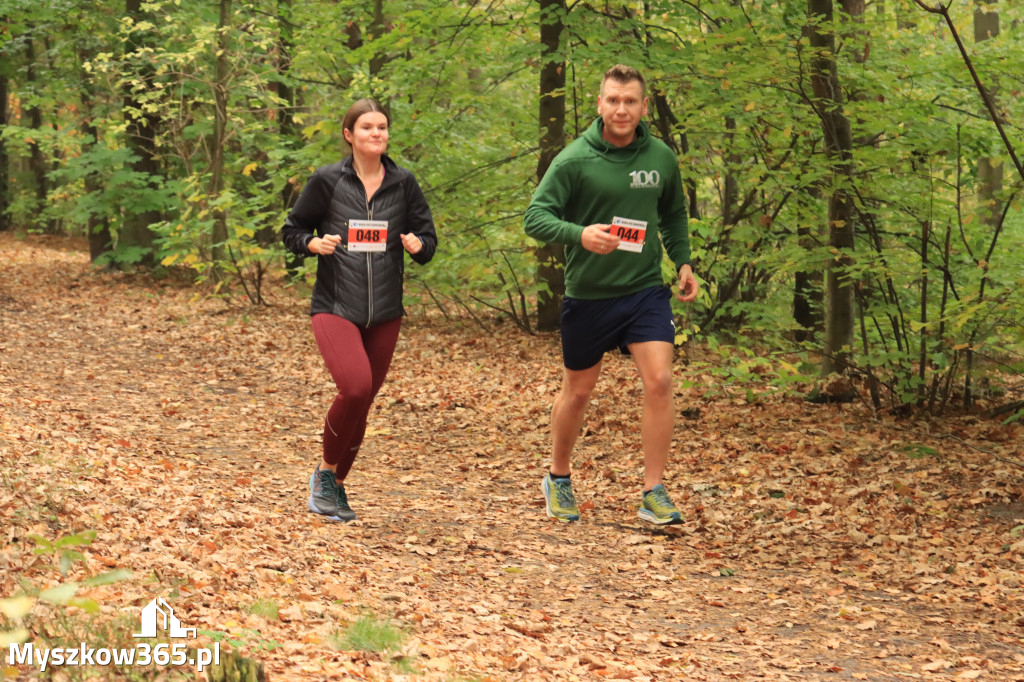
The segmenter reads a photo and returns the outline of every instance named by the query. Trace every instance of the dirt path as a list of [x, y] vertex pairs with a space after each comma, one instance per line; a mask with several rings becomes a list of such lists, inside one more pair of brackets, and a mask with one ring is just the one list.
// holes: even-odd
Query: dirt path
[[[545, 463], [548, 410], [558, 382], [558, 339], [437, 321], [418, 307], [405, 324], [390, 378], [370, 415], [370, 431], [347, 487], [360, 524], [326, 524], [305, 510], [308, 475], [316, 460], [322, 417], [333, 390], [316, 350], [300, 295], [279, 291], [270, 310], [232, 309], [169, 283], [88, 271], [86, 256], [53, 240], [0, 238], [0, 597], [15, 594], [17, 575], [42, 583], [57, 577], [31, 554], [30, 534], [53, 538], [91, 528], [100, 533], [86, 555], [92, 569], [131, 568], [133, 579], [94, 592], [108, 616], [134, 613], [155, 596], [168, 597], [182, 621], [201, 630], [233, 633], [275, 680], [412, 679], [437, 680], [795, 680], [1024, 679], [1024, 469], [1007, 460], [1023, 460], [1024, 428], [972, 419], [878, 421], [860, 407], [812, 407], [780, 396], [757, 406], [730, 397], [716, 379], [691, 372], [679, 386], [679, 408], [700, 408], [676, 425], [675, 461], [666, 484], [689, 519], [682, 527], [654, 531], [636, 519], [640, 458], [636, 425], [641, 397], [628, 359], [610, 358], [575, 463], [584, 521], [568, 526], [545, 518], [539, 486]], [[391, 619], [412, 633], [404, 651], [417, 672], [408, 677], [389, 655], [335, 649], [331, 637], [365, 612]], [[279, 606], [278, 620], [249, 613], [257, 599]]]

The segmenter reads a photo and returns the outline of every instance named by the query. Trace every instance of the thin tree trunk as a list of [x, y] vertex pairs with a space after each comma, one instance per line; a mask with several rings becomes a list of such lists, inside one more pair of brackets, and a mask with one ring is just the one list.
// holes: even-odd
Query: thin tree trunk
[[[981, 218], [990, 228], [996, 229], [1003, 208], [1000, 196], [1003, 185], [1003, 165], [986, 156], [978, 160], [978, 179], [979, 183], [978, 196]], [[985, 6], [997, 4], [998, 0], [990, 0], [984, 5], [978, 2], [974, 14], [974, 37], [976, 42], [981, 42], [998, 36], [1000, 32], [1000, 14], [996, 11], [988, 11]], [[998, 93], [998, 85], [993, 83], [988, 89], [994, 100]]]
[[721, 206], [723, 229], [728, 230], [736, 223], [737, 207], [739, 196], [739, 184], [733, 169], [742, 162], [738, 155], [731, 152], [736, 129], [736, 119], [731, 116], [727, 116], [724, 121], [725, 134], [724, 141], [723, 160], [725, 168], [725, 174], [723, 182], [723, 194], [721, 198]]
[[[794, 282], [793, 317], [798, 326], [794, 336], [797, 343], [813, 342], [823, 327], [822, 302], [823, 296], [822, 290], [823, 280], [821, 270], [802, 270], [795, 273]], [[797, 229], [797, 236], [800, 246], [808, 253], [818, 245], [819, 239], [815, 237], [811, 227], [800, 224]], [[808, 254], [806, 262], [813, 261]]]
[[[561, 41], [564, 30], [563, 18], [567, 10], [565, 0], [540, 0], [540, 25], [542, 60], [540, 78], [539, 120], [540, 132], [540, 154], [537, 171], [538, 180], [543, 177], [555, 157], [565, 147], [565, 87], [566, 83], [565, 62], [561, 52]], [[538, 265], [537, 280], [548, 288], [538, 294], [538, 329], [544, 332], [558, 329], [561, 304], [564, 293], [564, 248], [556, 244], [545, 244], [536, 250]]]
[[[688, 154], [690, 150], [687, 133], [683, 131], [678, 131], [678, 144], [673, 137], [673, 133], [677, 128], [679, 122], [671, 108], [663, 91], [654, 91], [651, 96], [655, 105], [655, 124], [661, 133], [662, 139], [676, 152], [677, 156]], [[697, 201], [697, 189], [695, 180], [684, 180], [688, 201], [688, 214], [690, 219], [700, 220], [700, 213]]]
[[[278, 78], [276, 86], [278, 96], [285, 104], [276, 110], [276, 121], [281, 142], [287, 148], [291, 149], [299, 138], [298, 127], [295, 122], [295, 115], [298, 104], [298, 94], [291, 84], [290, 77], [294, 44], [293, 0], [278, 0], [277, 9], [279, 30], [276, 67]], [[281, 190], [280, 197], [281, 207], [286, 213], [293, 207], [299, 194], [299, 186], [291, 182], [286, 182]], [[285, 256], [285, 265], [289, 276], [296, 276], [303, 263], [303, 257], [289, 252]], [[261, 242], [268, 245], [278, 239], [278, 231], [276, 226], [268, 226], [260, 235]], [[353, 28], [358, 36], [358, 28], [353, 21], [349, 28]]]
[[931, 237], [931, 220], [922, 220], [921, 225], [921, 241], [920, 252], [922, 271], [922, 275], [920, 295], [920, 311], [919, 320], [922, 327], [920, 335], [919, 364], [918, 368], [920, 384], [918, 388], [919, 396], [923, 397], [926, 387], [925, 383], [928, 360], [928, 344], [929, 336], [927, 332], [928, 314], [928, 289], [929, 279], [928, 275], [929, 263], [928, 244]]
[[[678, 119], [673, 112], [668, 100], [665, 90], [654, 87], [649, 95], [654, 103], [654, 123], [661, 135], [662, 140], [675, 152], [676, 156], [683, 156], [688, 154], [690, 150], [687, 132], [680, 128]], [[688, 217], [692, 220], [700, 220], [700, 214], [697, 199], [697, 184], [695, 179], [684, 180], [684, 188], [687, 195]], [[643, 39], [645, 46], [649, 49], [656, 42], [649, 28], [641, 35], [637, 30], [637, 37]], [[649, 2], [644, 2], [644, 12], [648, 14], [651, 10]], [[636, 13], [630, 12], [631, 16], [636, 17]], [[674, 138], [678, 134], [678, 142]]]
[[[10, 224], [7, 216], [7, 212], [10, 206], [10, 191], [9, 158], [5, 141], [0, 137], [0, 232], [10, 230]], [[6, 125], [8, 117], [8, 94], [9, 80], [7, 75], [0, 70], [0, 126]], [[0, 17], [0, 24], [7, 25], [6, 17]]]
[[966, 65], [978, 92], [984, 103], [1015, 169], [1020, 177], [1024, 180], [1024, 166], [1017, 155], [1015, 147], [1009, 138], [1004, 125], [1004, 115], [997, 110], [994, 100], [988, 89], [984, 86], [964, 43], [949, 12], [949, 5], [931, 6], [923, 0], [914, 0], [915, 4], [930, 13], [942, 16], [945, 21]]
[[[144, 112], [143, 106], [134, 93], [131, 85], [127, 85], [124, 94], [124, 111], [127, 146], [133, 151], [135, 158], [131, 165], [133, 171], [143, 176], [147, 185], [155, 190], [161, 180], [161, 168], [156, 153], [156, 132], [159, 122], [158, 115]], [[155, 234], [150, 226], [162, 219], [158, 210], [128, 212], [118, 236], [118, 247], [133, 246], [143, 250], [142, 264], [151, 268], [155, 263], [153, 248]], [[126, 15], [137, 24], [150, 18], [142, 9], [142, 0], [126, 0]], [[148, 46], [148, 37], [137, 30], [130, 35], [127, 46], [129, 53], [135, 53]], [[152, 67], [142, 66], [137, 71], [138, 81], [147, 82], [152, 78]], [[139, 59], [136, 53], [132, 58]]]
[[[209, 196], [212, 201], [217, 201], [224, 188], [224, 151], [226, 143], [226, 132], [227, 122], [229, 53], [230, 43], [229, 28], [231, 13], [231, 0], [220, 0], [220, 8], [218, 48], [215, 71], [214, 96], [214, 129], [211, 143], [212, 151]], [[213, 210], [214, 221], [212, 235], [212, 258], [218, 271], [227, 257], [226, 244], [228, 238], [226, 216], [224, 210], [218, 207]]]
[[828, 224], [829, 244], [836, 254], [827, 269], [826, 278], [827, 307], [822, 370], [823, 376], [848, 370], [855, 335], [854, 286], [848, 275], [854, 246], [855, 218], [854, 206], [849, 187], [852, 181], [853, 142], [850, 124], [843, 110], [844, 99], [836, 65], [836, 43], [834, 33], [821, 29], [822, 24], [829, 25], [833, 19], [833, 0], [808, 0], [808, 16], [811, 21], [807, 28], [809, 43], [814, 52], [811, 61], [811, 78], [816, 100], [815, 105], [821, 121], [826, 151], [834, 178], [832, 193], [828, 201]]
[[[296, 94], [289, 81], [292, 60], [291, 53], [294, 46], [293, 38], [294, 28], [292, 21], [293, 0], [278, 0], [278, 21], [280, 28], [278, 47], [277, 71], [278, 75], [277, 94], [285, 104], [275, 112], [279, 135], [288, 144], [298, 136], [297, 129], [294, 119], [297, 101]], [[285, 211], [293, 207], [298, 195], [297, 187], [287, 182], [281, 192], [282, 207]]]
[[[950, 279], [944, 275], [942, 293], [938, 312], [939, 326], [935, 337], [942, 340], [945, 336], [945, 321], [948, 298], [950, 290]], [[951, 264], [952, 222], [947, 222], [942, 258], [943, 272], [948, 272]], [[928, 405], [929, 412], [934, 409], [938, 392], [940, 376], [939, 372], [933, 373]], [[950, 359], [951, 365], [945, 369], [948, 375], [953, 371], [952, 365], [956, 359]]]
[[[30, 145], [30, 155], [29, 164], [34, 181], [36, 198], [34, 215], [39, 216], [46, 209], [48, 193], [48, 183], [46, 163], [38, 141], [42, 135], [35, 135]], [[31, 92], [39, 88], [36, 59], [35, 40], [30, 37], [26, 42], [26, 55], [27, 59], [26, 78], [27, 89]], [[32, 105], [27, 112], [31, 130], [41, 131], [43, 126], [42, 112], [37, 103]], [[43, 227], [47, 233], [53, 233], [56, 229], [51, 223]]]
[[[99, 133], [94, 112], [94, 86], [89, 74], [82, 70], [79, 76], [81, 84], [80, 99], [82, 107], [82, 114], [80, 128], [89, 147], [96, 147], [99, 143]], [[90, 259], [93, 264], [104, 254], [112, 249], [112, 237], [108, 220], [91, 212], [87, 224]], [[103, 192], [104, 188], [97, 170], [91, 170], [84, 179], [84, 188], [87, 195], [98, 195]], [[79, 48], [79, 64], [89, 63], [95, 56], [91, 51]]]
[[[88, 239], [90, 255], [90, 261], [94, 263], [103, 255], [111, 251], [113, 241], [109, 223], [106, 218], [102, 218], [91, 213], [88, 220]], [[104, 191], [104, 187], [98, 176], [98, 172], [92, 171], [85, 177], [85, 192], [89, 195], [98, 195]], [[82, 128], [86, 136], [96, 144], [99, 138], [99, 131], [92, 118], [86, 118]], [[83, 95], [83, 107], [91, 106], [91, 102], [86, 102]]]
[[917, 23], [914, 18], [913, 12], [913, 8], [908, 6], [905, 2], [899, 4], [896, 9], [897, 15], [897, 29], [910, 31], [917, 27]]
[[[386, 31], [383, 4], [383, 0], [374, 0], [374, 10], [373, 17], [370, 29], [372, 39], [379, 39]], [[386, 62], [386, 55], [382, 52], [378, 52], [370, 60], [369, 71], [371, 78], [378, 75]]]

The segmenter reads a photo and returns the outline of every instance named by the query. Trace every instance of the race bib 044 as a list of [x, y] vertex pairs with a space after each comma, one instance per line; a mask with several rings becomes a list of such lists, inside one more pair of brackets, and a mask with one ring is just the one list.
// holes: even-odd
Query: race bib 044
[[350, 220], [348, 230], [348, 250], [364, 252], [382, 252], [386, 250], [386, 245], [388, 226], [388, 221], [360, 220]]
[[639, 253], [642, 252], [644, 244], [647, 227], [647, 222], [618, 217], [614, 217], [612, 221], [610, 233], [620, 239], [617, 250], [621, 250]]

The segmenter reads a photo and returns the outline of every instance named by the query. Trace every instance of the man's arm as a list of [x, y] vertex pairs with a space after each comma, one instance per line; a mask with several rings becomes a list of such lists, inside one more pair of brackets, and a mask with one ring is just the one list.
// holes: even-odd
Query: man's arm
[[547, 172], [538, 187], [524, 216], [524, 226], [526, 234], [540, 241], [568, 245], [580, 245], [585, 249], [594, 253], [605, 254], [613, 252], [620, 242], [620, 238], [611, 234], [611, 224], [593, 224], [585, 226], [562, 219], [573, 198], [574, 184], [571, 171], [564, 166], [558, 164], [556, 159]]
[[580, 244], [585, 226], [564, 220], [563, 216], [572, 199], [573, 183], [568, 170], [557, 162], [557, 158], [542, 178], [525, 213], [524, 220], [524, 227], [527, 235], [543, 242], [569, 245]]
[[682, 302], [691, 302], [696, 299], [699, 294], [699, 283], [694, 274], [690, 265], [686, 264], [679, 268], [679, 282], [678, 286], [679, 292], [677, 296]]
[[662, 239], [669, 256], [677, 268], [679, 280], [677, 297], [683, 302], [690, 302], [696, 299], [700, 292], [699, 283], [692, 270], [690, 262], [690, 252], [686, 198], [678, 166], [678, 162], [673, 154], [665, 190], [659, 200], [659, 218]]
[[686, 197], [678, 167], [678, 162], [672, 153], [671, 165], [666, 174], [666, 184], [659, 201], [658, 209], [661, 237], [667, 253], [679, 272], [684, 265], [690, 265], [690, 251]]

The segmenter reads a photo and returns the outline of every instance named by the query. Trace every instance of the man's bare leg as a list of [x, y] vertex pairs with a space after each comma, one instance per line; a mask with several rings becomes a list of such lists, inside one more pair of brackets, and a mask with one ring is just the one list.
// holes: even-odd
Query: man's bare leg
[[601, 361], [594, 366], [585, 370], [574, 370], [564, 369], [563, 384], [553, 404], [551, 420], [552, 450], [551, 473], [556, 476], [569, 476], [571, 469], [571, 457], [574, 446], [580, 432], [588, 403], [601, 372]]
[[654, 486], [661, 483], [666, 466], [674, 427], [674, 399], [672, 366], [673, 348], [671, 343], [660, 341], [653, 341], [630, 344], [629, 349], [640, 374], [644, 391], [644, 403], [641, 424], [641, 435], [644, 453], [645, 472], [644, 491], [649, 490]]

